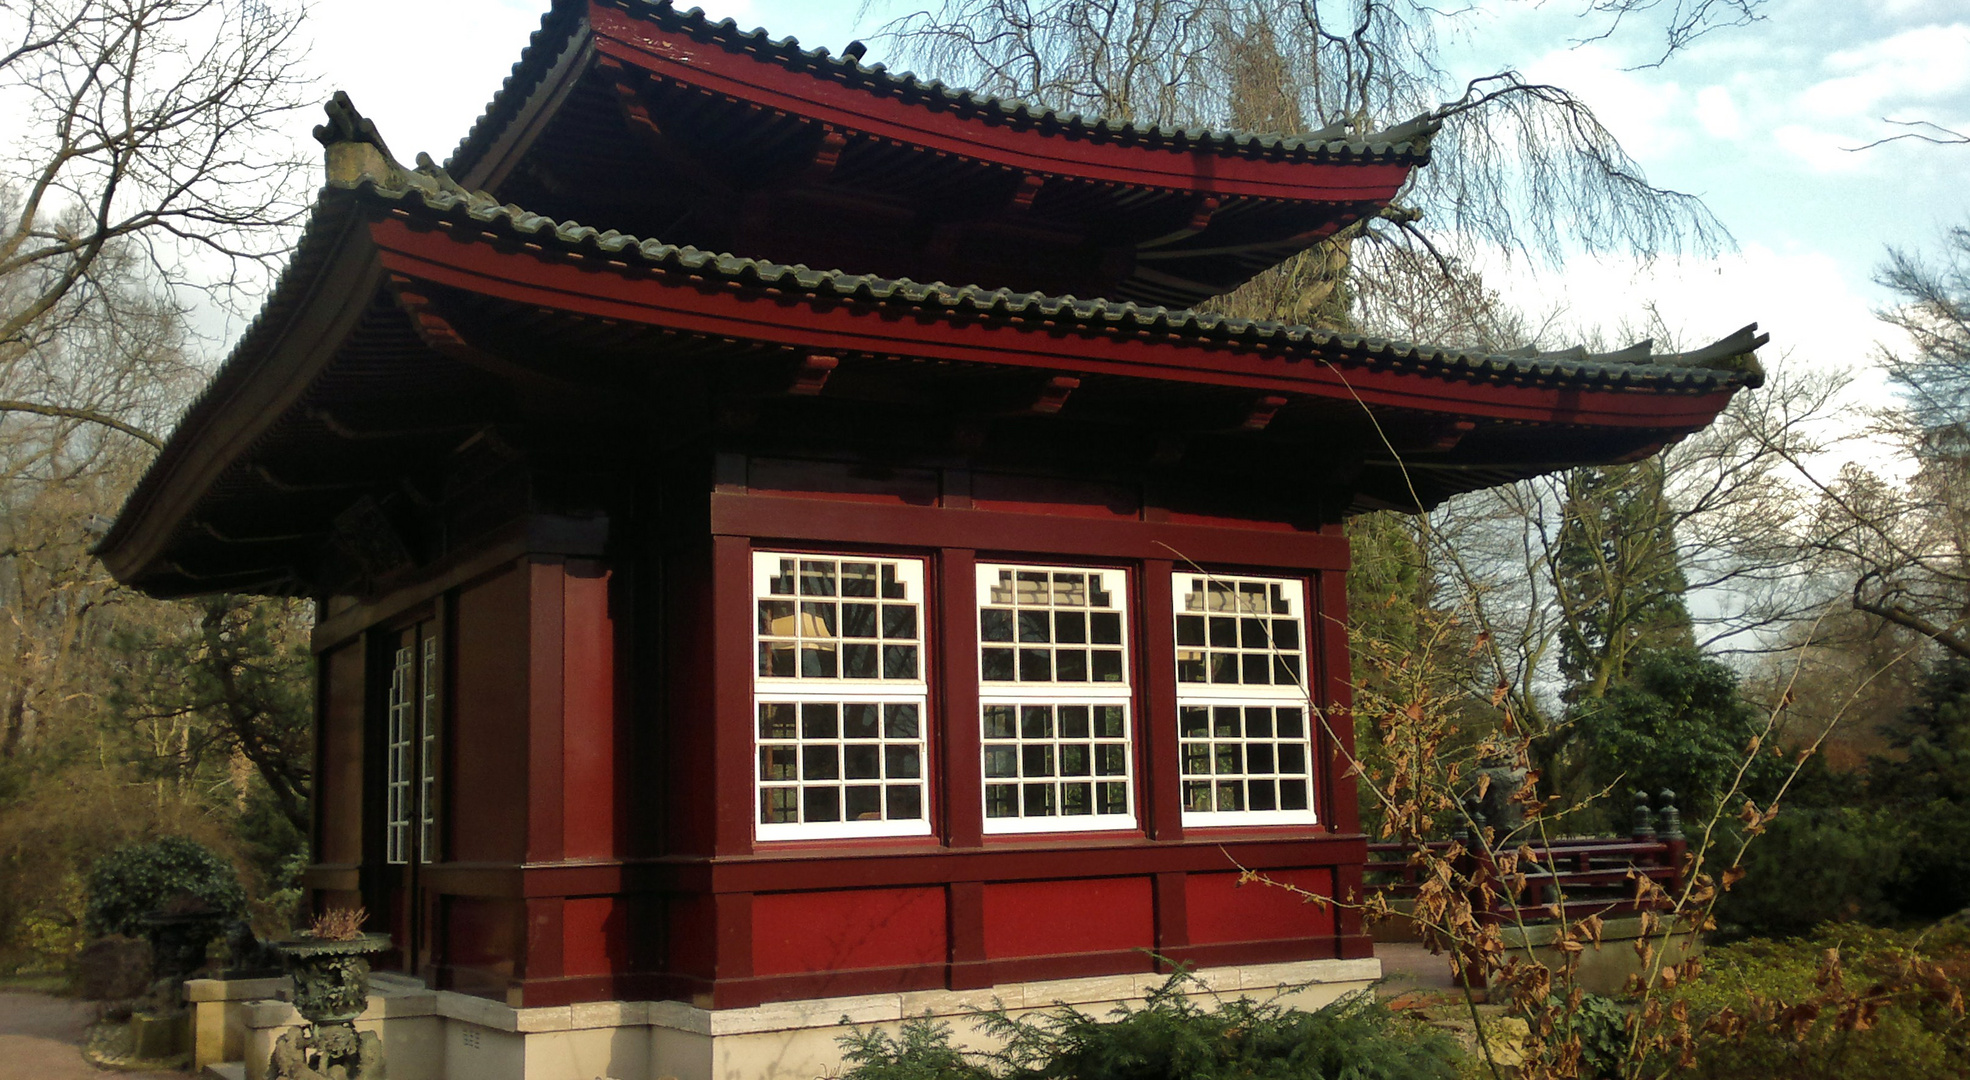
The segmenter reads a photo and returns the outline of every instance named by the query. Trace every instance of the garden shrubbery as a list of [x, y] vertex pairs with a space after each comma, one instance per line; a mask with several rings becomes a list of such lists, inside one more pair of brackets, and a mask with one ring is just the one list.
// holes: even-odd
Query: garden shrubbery
[[1965, 1020], [1961, 988], [1970, 976], [1970, 933], [1961, 923], [1948, 922], [1921, 932], [1892, 931], [1851, 924], [1829, 926], [1812, 935], [1784, 941], [1753, 939], [1709, 951], [1702, 977], [1673, 991], [1664, 1005], [1671, 1015], [1684, 1009], [1694, 1038], [1686, 1058], [1651, 1063], [1648, 1076], [1673, 1072], [1690, 1080], [1942, 1080], [1970, 1075], [1970, 1023]]
[[908, 1021], [896, 1037], [879, 1029], [857, 1030], [840, 1039], [849, 1068], [840, 1080], [1034, 1080], [1071, 1077], [1077, 1080], [1449, 1080], [1466, 1075], [1464, 1054], [1447, 1034], [1391, 1012], [1365, 995], [1352, 996], [1311, 1012], [1244, 998], [1204, 1006], [1184, 995], [1186, 976], [1178, 974], [1137, 1007], [1119, 1006], [1104, 1020], [1068, 1007], [1016, 1019], [1000, 1011], [979, 1013], [977, 1026], [1005, 1048], [994, 1052], [965, 1053], [952, 1046], [950, 1025], [928, 1020]]
[[181, 894], [190, 894], [230, 920], [242, 916], [247, 902], [234, 867], [222, 855], [188, 838], [172, 836], [121, 848], [98, 860], [89, 871], [87, 886], [86, 930], [92, 938], [115, 933], [140, 938], [146, 931], [145, 915]]

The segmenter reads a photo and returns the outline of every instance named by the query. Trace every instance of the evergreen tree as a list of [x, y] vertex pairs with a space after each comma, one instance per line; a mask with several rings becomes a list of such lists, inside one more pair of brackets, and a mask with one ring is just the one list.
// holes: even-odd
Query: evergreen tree
[[1649, 650], [1694, 649], [1692, 622], [1684, 600], [1687, 584], [1681, 566], [1660, 456], [1632, 464], [1576, 470], [1568, 476], [1554, 554], [1558, 600], [1562, 612], [1560, 670], [1568, 683], [1568, 700], [1596, 699], [1629, 675], [1638, 656]]

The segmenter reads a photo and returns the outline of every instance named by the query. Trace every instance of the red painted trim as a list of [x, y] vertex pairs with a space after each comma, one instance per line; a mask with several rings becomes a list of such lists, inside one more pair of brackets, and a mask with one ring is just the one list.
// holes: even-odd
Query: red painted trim
[[[1342, 958], [1358, 955], [1349, 952], [1350, 944], [1332, 935], [1306, 938], [1288, 938], [1275, 940], [1186, 946], [1172, 950], [1169, 958], [1198, 967], [1215, 967], [1289, 962], [1293, 961]], [[1372, 940], [1368, 951], [1367, 955], [1372, 955]]]
[[724, 893], [890, 887], [1228, 871], [1236, 865], [1259, 869], [1343, 866], [1367, 861], [1367, 839], [1360, 835], [1335, 835], [1314, 826], [1263, 830], [1195, 830], [1183, 841], [1151, 841], [1132, 834], [1110, 834], [1113, 839], [1094, 841], [1064, 835], [1037, 841], [1026, 838], [972, 849], [946, 848], [930, 840], [913, 849], [852, 848], [784, 850], [778, 844], [761, 847], [758, 855], [718, 858], [691, 856], [546, 865], [438, 864], [426, 869], [425, 883], [434, 891], [454, 896], [499, 897], [593, 896], [635, 892]]
[[559, 560], [529, 561], [529, 701], [528, 792], [528, 856], [531, 861], [557, 861], [563, 854], [564, 775], [563, 690], [564, 675], [563, 608], [564, 569]]
[[988, 987], [990, 982], [974, 982], [969, 980], [970, 967], [986, 960], [984, 921], [984, 882], [953, 882], [948, 887], [948, 910], [951, 972], [950, 985], [954, 990]]
[[487, 243], [477, 231], [420, 229], [394, 214], [375, 221], [370, 228], [385, 269], [419, 280], [523, 304], [714, 336], [765, 342], [839, 354], [871, 353], [994, 365], [1295, 393], [1341, 401], [1470, 417], [1625, 428], [1694, 430], [1712, 421], [1730, 399], [1730, 391], [1690, 394], [1507, 385], [1398, 370], [1342, 369], [1322, 359], [1241, 345], [1174, 340], [1148, 331], [1119, 335], [926, 311], [907, 319], [877, 305], [826, 301], [770, 290], [655, 273], [592, 258], [540, 257]]
[[1166, 558], [1145, 560], [1139, 573], [1137, 634], [1140, 678], [1137, 696], [1141, 706], [1136, 732], [1138, 743], [1138, 767], [1142, 770], [1140, 810], [1146, 831], [1154, 839], [1167, 841], [1184, 839], [1180, 780], [1181, 762], [1176, 701], [1174, 614], [1171, 587], [1174, 562]]
[[716, 981], [710, 989], [711, 1007], [715, 1009], [743, 1008], [774, 1001], [939, 989], [945, 988], [944, 966], [930, 965], [771, 976]]
[[716, 809], [714, 852], [722, 856], [750, 852], [753, 844], [753, 823], [756, 817], [754, 786], [753, 681], [755, 658], [750, 543], [740, 536], [714, 536], [711, 627], [713, 659], [710, 675], [716, 686], [711, 724], [714, 739], [712, 784]]
[[983, 844], [982, 747], [978, 706], [977, 623], [975, 596], [976, 558], [968, 549], [945, 549], [937, 561], [937, 591], [933, 599], [940, 620], [938, 681], [941, 722], [930, 729], [941, 732], [941, 782], [932, 794], [941, 806], [946, 840], [952, 847], [976, 847]]
[[1144, 973], [1156, 970], [1156, 959], [1146, 950], [1131, 949], [1119, 951], [995, 959], [964, 965], [965, 987], [984, 987], [1013, 983], [1109, 975]]
[[729, 893], [713, 897], [714, 920], [713, 937], [715, 944], [715, 976], [718, 980], [750, 978], [753, 974], [753, 895], [749, 893]]
[[1319, 677], [1316, 685], [1325, 691], [1326, 700], [1317, 702], [1325, 716], [1316, 747], [1322, 818], [1336, 832], [1351, 834], [1360, 831], [1357, 781], [1350, 769], [1355, 754], [1355, 733], [1352, 710], [1351, 660], [1348, 649], [1348, 611], [1345, 572], [1317, 572], [1310, 583], [1313, 610], [1318, 614], [1313, 630], [1318, 646]]
[[712, 532], [726, 538], [739, 536], [810, 543], [840, 543], [964, 549], [1024, 556], [1042, 554], [1055, 558], [1167, 559], [1172, 548], [1200, 562], [1241, 566], [1301, 569], [1338, 568], [1346, 565], [1347, 540], [1319, 532], [1282, 533], [1118, 519], [1111, 520], [1078, 519], [1067, 529], [1057, 516], [910, 506], [886, 506], [774, 495], [715, 493], [711, 497]]
[[1155, 149], [1013, 127], [984, 118], [915, 104], [811, 73], [791, 70], [751, 52], [732, 52], [662, 28], [601, 3], [589, 5], [597, 52], [657, 77], [762, 106], [840, 130], [911, 145], [940, 157], [954, 156], [997, 167], [1095, 181], [1208, 193], [1299, 200], [1388, 202], [1407, 177], [1411, 167], [1405, 164], [1284, 162], [1211, 151]]
[[1169, 957], [1173, 951], [1189, 944], [1185, 881], [1186, 875], [1181, 873], [1159, 873], [1154, 876], [1156, 950], [1159, 956]]
[[614, 629], [609, 610], [610, 573], [590, 561], [570, 561], [564, 581], [564, 682], [563, 729], [565, 858], [607, 858], [617, 854], [616, 707], [614, 656]]
[[524, 977], [558, 978], [565, 974], [563, 959], [565, 934], [563, 919], [563, 911], [566, 901], [560, 898], [536, 898], [525, 901], [526, 933], [521, 955], [515, 958], [517, 976]]

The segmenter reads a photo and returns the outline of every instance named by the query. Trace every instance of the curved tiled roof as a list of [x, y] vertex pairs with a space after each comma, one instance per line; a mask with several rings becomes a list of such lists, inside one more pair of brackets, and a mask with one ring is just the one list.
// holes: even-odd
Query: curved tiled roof
[[417, 171], [392, 168], [385, 178], [370, 174], [332, 183], [330, 189], [399, 206], [419, 215], [475, 224], [490, 234], [516, 236], [547, 249], [634, 263], [656, 270], [836, 300], [958, 311], [1016, 323], [1043, 320], [1055, 328], [1066, 322], [1093, 331], [1153, 332], [1182, 339], [1301, 349], [1343, 362], [1402, 367], [1456, 377], [1688, 392], [1761, 385], [1764, 375], [1753, 354], [1767, 339], [1753, 324], [1707, 347], [1687, 352], [1654, 354], [1647, 341], [1616, 352], [1592, 353], [1580, 348], [1544, 352], [1532, 347], [1507, 354], [1457, 350], [1269, 321], [1241, 319], [1183, 309], [858, 274], [778, 263], [661, 242], [545, 217], [459, 186], [426, 158]]
[[[1155, 149], [1194, 151], [1301, 161], [1401, 158], [1422, 165], [1441, 122], [1427, 114], [1387, 129], [1349, 136], [1342, 125], [1297, 135], [1141, 125], [1063, 112], [1021, 101], [980, 94], [907, 73], [892, 73], [882, 64], [863, 65], [857, 55], [834, 56], [825, 48], [804, 50], [794, 38], [773, 39], [764, 29], [743, 30], [731, 19], [714, 22], [698, 8], [680, 12], [670, 0], [602, 0], [632, 15], [727, 50], [744, 52], [873, 93], [1010, 126]], [[585, 0], [557, 0], [502, 87], [447, 162], [448, 169], [461, 173], [473, 167], [523, 106], [578, 28]]]

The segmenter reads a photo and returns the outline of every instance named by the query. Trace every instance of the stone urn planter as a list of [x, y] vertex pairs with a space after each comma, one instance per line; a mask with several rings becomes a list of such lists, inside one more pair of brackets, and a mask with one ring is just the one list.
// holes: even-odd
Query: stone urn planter
[[370, 956], [387, 951], [392, 944], [389, 934], [369, 933], [346, 939], [321, 938], [304, 935], [274, 943], [294, 980], [294, 1004], [298, 1012], [313, 1024], [353, 1022], [366, 1008], [369, 991]]
[[270, 1056], [267, 1075], [273, 1080], [316, 1080], [321, 1077], [342, 1077], [348, 1080], [384, 1080], [386, 1075], [381, 1040], [372, 1032], [357, 1032], [353, 1022], [366, 1009], [369, 993], [369, 958], [390, 948], [391, 940], [388, 934], [366, 933], [343, 937], [301, 935], [275, 944], [294, 981], [294, 1007], [309, 1024], [305, 1029], [281, 1034]]
[[208, 944], [220, 934], [225, 920], [225, 914], [212, 910], [172, 911], [167, 908], [150, 912], [143, 918], [152, 948], [152, 979], [167, 979], [174, 983], [181, 983], [192, 975], [205, 963]]

